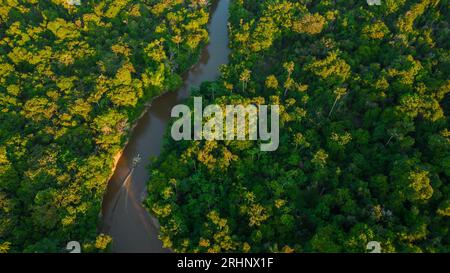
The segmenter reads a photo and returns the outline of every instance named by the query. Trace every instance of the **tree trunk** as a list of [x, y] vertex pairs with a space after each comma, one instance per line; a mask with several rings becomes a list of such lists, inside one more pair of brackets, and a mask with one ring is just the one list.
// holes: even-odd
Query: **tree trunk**
[[335, 100], [333, 105], [329, 113], [328, 117], [331, 117], [333, 111], [339, 98], [337, 97]]

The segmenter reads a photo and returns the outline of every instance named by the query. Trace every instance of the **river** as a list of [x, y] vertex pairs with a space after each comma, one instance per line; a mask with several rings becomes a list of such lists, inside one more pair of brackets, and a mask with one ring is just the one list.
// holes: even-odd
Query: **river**
[[[107, 187], [103, 202], [101, 232], [110, 235], [113, 239], [112, 251], [123, 253], [153, 253], [170, 252], [170, 250], [162, 248], [162, 243], [158, 238], [159, 230], [156, 219], [151, 216], [142, 205], [146, 192], [146, 184], [149, 179], [149, 172], [147, 168], [150, 157], [160, 155], [164, 136], [173, 106], [182, 103], [189, 95], [191, 88], [199, 86], [202, 82], [215, 80], [219, 75], [219, 69], [220, 65], [228, 63], [228, 56], [230, 51], [228, 47], [228, 9], [230, 0], [218, 0], [211, 8], [211, 16], [208, 28], [210, 38], [209, 43], [203, 50], [199, 62], [188, 71], [184, 76], [183, 86], [175, 92], [169, 92], [153, 100], [151, 106], [147, 108], [146, 112], [139, 120], [131, 135]], [[139, 154], [142, 159], [129, 176], [133, 163], [133, 159]]]

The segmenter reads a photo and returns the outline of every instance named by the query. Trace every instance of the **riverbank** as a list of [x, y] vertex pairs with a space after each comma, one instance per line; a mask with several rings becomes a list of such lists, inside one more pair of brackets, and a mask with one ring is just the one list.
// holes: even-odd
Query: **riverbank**
[[[113, 156], [114, 160], [113, 161], [113, 165], [111, 169], [111, 173], [107, 180], [109, 184], [109, 182], [113, 176], [117, 168], [118, 163], [122, 156], [125, 148], [129, 143], [132, 134], [139, 122], [144, 116], [148, 111], [148, 110], [152, 105], [154, 101], [170, 92], [174, 92], [183, 86], [183, 83], [187, 77], [189, 73], [199, 62], [201, 58], [201, 52], [205, 50], [205, 47], [210, 43], [208, 38], [208, 42], [200, 47], [199, 51], [196, 55], [196, 61], [185, 71], [181, 74], [182, 82], [173, 90], [166, 91], [154, 97], [149, 98], [147, 102], [143, 103], [141, 114], [135, 119], [131, 123], [128, 127], [126, 131], [127, 131], [127, 135], [126, 140], [123, 144], [121, 149]], [[214, 11], [214, 9], [220, 0], [214, 0], [211, 5], [209, 9], [210, 15]], [[208, 21], [211, 22], [211, 15]], [[102, 213], [100, 211], [100, 216]]]
[[114, 172], [109, 180], [103, 201], [101, 233], [109, 234], [113, 239], [113, 252], [168, 252], [159, 240], [159, 227], [158, 220], [150, 215], [142, 205], [142, 201], [146, 195], [146, 185], [149, 175], [146, 162], [138, 164], [128, 182], [126, 188], [123, 192], [119, 191], [124, 179], [129, 174], [132, 158], [139, 154], [145, 159], [159, 155], [167, 125], [170, 120], [170, 113], [173, 106], [180, 103], [189, 96], [189, 90], [194, 87], [198, 87], [202, 82], [214, 80], [219, 76], [219, 66], [228, 62], [228, 36], [227, 29], [229, 0], [221, 0], [211, 6], [211, 13], [208, 28], [210, 34], [209, 43], [204, 46], [197, 61], [183, 76], [183, 85], [175, 92], [170, 91], [153, 98], [147, 103], [138, 119], [127, 129], [129, 136], [124, 143], [124, 148], [114, 156], [113, 168]]

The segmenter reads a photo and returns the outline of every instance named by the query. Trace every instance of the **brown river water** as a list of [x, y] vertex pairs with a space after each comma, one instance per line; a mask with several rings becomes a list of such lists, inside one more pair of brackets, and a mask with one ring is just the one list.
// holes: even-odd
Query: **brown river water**
[[[108, 234], [113, 238], [112, 251], [124, 253], [151, 253], [170, 252], [170, 250], [162, 248], [162, 243], [158, 238], [159, 230], [157, 222], [146, 210], [142, 205], [146, 192], [146, 184], [149, 179], [149, 172], [147, 168], [150, 157], [160, 155], [164, 136], [173, 106], [182, 103], [189, 95], [191, 88], [199, 86], [203, 82], [218, 79], [220, 65], [228, 63], [229, 50], [228, 45], [228, 9], [230, 0], [218, 0], [211, 8], [211, 17], [208, 28], [210, 37], [209, 44], [203, 49], [199, 63], [194, 66], [185, 74], [183, 86], [175, 92], [169, 92], [159, 97], [154, 99], [134, 129], [113, 174], [110, 180], [103, 200], [101, 232]], [[132, 171], [133, 160], [138, 154], [143, 159]]]

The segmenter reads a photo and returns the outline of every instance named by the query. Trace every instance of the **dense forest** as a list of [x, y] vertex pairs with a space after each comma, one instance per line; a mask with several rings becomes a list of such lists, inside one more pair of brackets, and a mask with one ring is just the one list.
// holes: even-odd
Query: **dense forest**
[[[280, 108], [280, 146], [275, 152], [262, 152], [258, 141], [175, 141], [167, 134], [162, 155], [151, 161], [146, 207], [161, 223], [160, 237], [166, 247], [178, 252], [365, 252], [368, 241], [380, 241], [383, 252], [450, 252], [450, 131], [449, 127], [450, 89], [450, 16], [448, 0], [381, 0], [381, 5], [368, 5], [367, 0], [232, 0], [229, 27], [230, 64], [221, 67], [221, 76], [217, 81], [204, 83], [191, 94], [203, 97], [203, 104], [278, 104]], [[201, 50], [208, 41], [209, 0], [80, 0], [80, 4], [67, 0], [0, 0], [0, 252], [64, 252], [68, 241], [80, 241], [85, 252], [108, 252], [112, 237], [97, 232], [102, 199], [116, 159], [128, 139], [131, 129], [151, 98], [181, 86], [182, 74], [198, 61]]]
[[97, 233], [102, 198], [117, 154], [123, 147], [131, 126], [142, 111], [146, 102], [165, 91], [174, 89], [181, 84], [181, 74], [198, 60], [200, 51], [209, 39], [206, 27], [209, 16], [209, 2], [204, 0], [83, 0], [79, 1], [55, 0], [0, 0], [0, 252], [62, 252], [70, 240], [80, 240], [84, 251], [106, 251], [111, 240], [109, 236]]
[[193, 95], [203, 97], [204, 104], [280, 104], [280, 148], [274, 152], [261, 152], [257, 141], [174, 141], [168, 135], [162, 156], [152, 161], [146, 206], [161, 222], [161, 239], [165, 246], [179, 252], [365, 252], [368, 241], [380, 241], [383, 252], [450, 252], [450, 134], [449, 127], [450, 55], [449, 0], [381, 0], [381, 5], [369, 5], [363, 0], [258, 0], [233, 0], [230, 12], [230, 45], [232, 52], [230, 63], [221, 69], [221, 79], [204, 83]]

